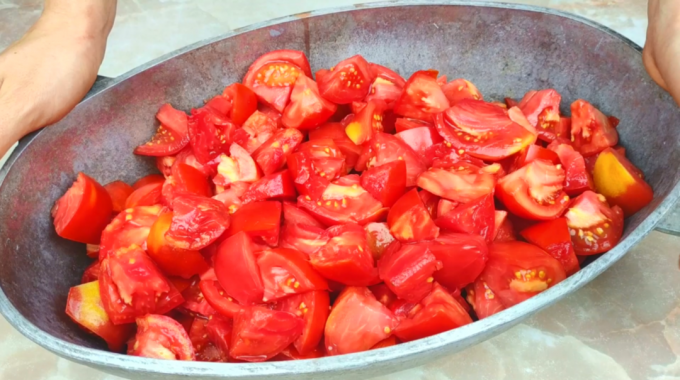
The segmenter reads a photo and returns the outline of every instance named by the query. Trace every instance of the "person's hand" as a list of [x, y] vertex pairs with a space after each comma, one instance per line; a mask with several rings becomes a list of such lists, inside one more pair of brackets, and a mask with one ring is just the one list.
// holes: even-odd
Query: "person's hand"
[[100, 65], [103, 59], [107, 36], [111, 28], [115, 11], [115, 0], [88, 0], [72, 3], [72, 0], [47, 0], [43, 14], [39, 20], [21, 39], [10, 46], [0, 55], [0, 156], [2, 156], [12, 144], [25, 135], [39, 128], [55, 123], [66, 115], [84, 96], [94, 83]]
[[671, 94], [679, 105], [680, 103], [680, 0], [649, 0], [648, 7], [648, 13], [649, 23], [647, 33], [647, 38], [643, 53], [643, 60], [646, 68], [652, 79]]

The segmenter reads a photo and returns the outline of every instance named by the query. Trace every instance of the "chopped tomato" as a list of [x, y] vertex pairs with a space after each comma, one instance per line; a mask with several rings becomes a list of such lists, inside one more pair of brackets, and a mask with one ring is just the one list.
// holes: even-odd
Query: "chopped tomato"
[[243, 202], [248, 203], [256, 201], [260, 201], [270, 199], [295, 199], [297, 194], [289, 171], [284, 169], [283, 171], [265, 176], [252, 184], [248, 189], [243, 196]]
[[175, 198], [172, 204], [174, 212], [170, 228], [165, 235], [166, 241], [171, 245], [177, 248], [192, 250], [199, 250], [206, 247], [218, 239], [227, 229], [230, 225], [229, 211], [224, 204], [216, 200], [210, 198], [189, 194], [185, 194]]
[[361, 55], [356, 55], [342, 61], [329, 70], [321, 70], [316, 73], [316, 77], [321, 95], [328, 100], [337, 104], [348, 104], [354, 101], [359, 101], [365, 98], [373, 82], [374, 74], [370, 68], [368, 63]]
[[634, 214], [647, 205], [653, 200], [654, 194], [652, 189], [643, 178], [641, 171], [632, 164], [625, 156], [614, 149], [607, 148], [600, 153], [594, 166], [593, 174], [595, 181], [595, 186], [598, 192], [606, 197], [608, 202], [613, 205], [618, 206], [623, 210], [625, 216], [629, 216]]
[[271, 138], [277, 130], [277, 122], [269, 116], [259, 111], [255, 111], [246, 121], [242, 128], [235, 130], [233, 136], [233, 141], [245, 149], [250, 153], [252, 153]]
[[196, 250], [188, 250], [174, 247], [167, 242], [165, 238], [165, 234], [170, 228], [173, 217], [173, 213], [165, 213], [158, 218], [151, 228], [147, 241], [147, 251], [149, 255], [164, 273], [170, 276], [177, 276], [188, 279], [197, 274], [200, 274], [209, 269], [209, 267], [202, 255]]
[[399, 160], [405, 161], [407, 177], [406, 186], [409, 187], [415, 186], [418, 176], [426, 170], [426, 166], [417, 153], [399, 138], [389, 134], [383, 133], [376, 133], [369, 143], [365, 145], [355, 167], [356, 171], [362, 171], [366, 169], [382, 165]]
[[390, 250], [382, 257], [378, 263], [378, 268], [380, 277], [391, 290], [400, 298], [412, 302], [418, 302], [431, 290], [434, 279], [432, 273], [441, 268], [441, 264], [432, 253], [428, 244], [420, 243], [413, 245], [404, 245], [398, 250]]
[[182, 296], [184, 299], [184, 303], [177, 308], [178, 312], [198, 318], [208, 318], [217, 313], [217, 312], [206, 299], [205, 295], [199, 286], [200, 280], [195, 278], [188, 287], [182, 291]]
[[424, 127], [412, 128], [395, 134], [395, 136], [401, 139], [417, 153], [420, 155], [424, 155], [428, 150], [432, 146], [443, 141], [441, 137], [437, 132], [435, 128], [430, 126], [431, 127]]
[[328, 185], [319, 198], [313, 198], [308, 195], [298, 197], [298, 206], [306, 210], [319, 221], [328, 226], [345, 223], [356, 223], [363, 225], [372, 222], [378, 221], [385, 217], [387, 210], [382, 204], [370, 195], [367, 191], [357, 184], [347, 185], [341, 185], [336, 182]]
[[137, 147], [134, 151], [134, 154], [150, 156], [167, 156], [176, 154], [189, 144], [189, 136], [187, 128], [187, 115], [182, 111], [176, 110], [169, 104], [164, 104], [159, 110], [156, 116], [161, 123], [152, 139], [148, 142]]
[[345, 163], [345, 156], [336, 144], [333, 139], [327, 138], [308, 141], [300, 145], [297, 153], [303, 153], [311, 167], [306, 169], [327, 180], [333, 180], [343, 175], [347, 174], [348, 169]]
[[395, 239], [390, 232], [389, 227], [386, 223], [369, 223], [364, 228], [366, 232], [367, 243], [372, 254], [375, 260], [380, 259]]
[[300, 251], [308, 257], [327, 244], [330, 238], [324, 229], [318, 226], [305, 224], [301, 224], [285, 222], [281, 230], [279, 246], [283, 248], [290, 248]]
[[283, 112], [282, 119], [283, 125], [288, 128], [296, 128], [302, 130], [307, 130], [312, 129], [324, 123], [336, 112], [337, 106], [329, 101], [321, 97], [317, 83], [307, 76], [302, 75], [298, 76], [291, 94], [289, 103]]
[[273, 136], [252, 153], [252, 156], [266, 176], [282, 169], [286, 162], [286, 157], [295, 150], [302, 141], [303, 135], [299, 130], [292, 128], [287, 128], [276, 132]]
[[152, 226], [165, 208], [159, 205], [153, 206], [142, 206], [126, 210], [118, 214], [104, 230], [101, 235], [101, 241], [99, 253], [99, 260], [101, 261], [114, 251], [120, 248], [126, 248], [132, 245], [142, 246], [146, 241]]
[[439, 229], [435, 224], [428, 211], [425, 207], [416, 189], [413, 189], [405, 194], [390, 208], [387, 220], [392, 235], [398, 240], [404, 242], [414, 242], [428, 240], [432, 240], [437, 237], [439, 233]]
[[205, 175], [199, 170], [187, 164], [182, 163], [178, 163], [171, 168], [171, 174], [166, 180], [162, 188], [162, 197], [165, 204], [170, 205], [179, 194], [189, 193], [207, 197], [212, 196], [212, 190]]
[[102, 232], [110, 220], [113, 208], [111, 197], [105, 188], [93, 179], [83, 173], [79, 173], [77, 179], [67, 191], [55, 204], [51, 211], [54, 221], [55, 229], [58, 235], [66, 239], [88, 244], [99, 244]]
[[376, 285], [370, 286], [369, 288], [379, 302], [386, 306], [389, 309], [395, 301], [396, 302], [398, 299], [397, 295], [392, 292], [388, 286], [384, 282]]
[[497, 297], [505, 308], [513, 306], [557, 284], [567, 277], [561, 263], [541, 249], [533, 245], [521, 242], [506, 242], [504, 243], [494, 243], [489, 246], [489, 261], [478, 279], [487, 285], [489, 293], [486, 297], [493, 299]]
[[346, 166], [350, 168], [354, 167], [362, 151], [362, 148], [353, 143], [351, 139], [346, 135], [345, 128], [341, 123], [326, 123], [320, 127], [309, 132], [309, 137], [310, 141], [329, 138], [333, 140], [335, 144], [345, 157]]
[[97, 259], [97, 261], [92, 262], [85, 270], [81, 279], [81, 284], [83, 284], [98, 280], [100, 272], [100, 263]]
[[[199, 162], [194, 154], [192, 149], [189, 147], [183, 150], [176, 156], [172, 166], [175, 166], [181, 164], [185, 164], [190, 166], [196, 169], [202, 173], [205, 177], [213, 176], [215, 168], [211, 165], [204, 165]], [[170, 171], [170, 176], [172, 173]], [[133, 184], [133, 189], [135, 186]]]
[[214, 258], [214, 263], [215, 273], [220, 284], [227, 294], [237, 300], [240, 305], [251, 305], [261, 303], [264, 293], [264, 287], [255, 255], [254, 254], [254, 246], [250, 237], [244, 232], [240, 232], [227, 239], [219, 246], [218, 251]]
[[373, 196], [377, 200], [387, 207], [392, 206], [404, 193], [406, 189], [406, 166], [405, 162], [401, 160], [397, 160], [380, 166], [375, 166], [363, 172], [361, 176], [361, 186]]
[[264, 296], [263, 301], [268, 302], [282, 298], [290, 295], [303, 293], [316, 290], [328, 290], [328, 285], [324, 278], [319, 275], [309, 263], [305, 260], [305, 256], [300, 252], [295, 250], [283, 248], [275, 248], [277, 249], [265, 250], [259, 254], [257, 260], [264, 286]]
[[418, 186], [438, 196], [457, 202], [466, 203], [492, 193], [496, 184], [494, 169], [496, 172], [500, 169], [499, 165], [482, 168], [464, 162], [460, 162], [455, 166], [449, 169], [437, 168], [431, 168], [421, 174], [417, 181]]
[[204, 108], [209, 109], [211, 112], [216, 113], [220, 116], [225, 118], [229, 116], [233, 106], [233, 102], [231, 98], [224, 95], [220, 94], [215, 96], [208, 101], [205, 101], [205, 105]]
[[217, 200], [223, 203], [228, 209], [230, 214], [233, 214], [236, 210], [242, 206], [243, 202], [243, 197], [246, 192], [249, 188], [250, 184], [243, 182], [234, 183], [227, 189], [218, 193], [217, 195], [213, 196], [213, 199]]
[[435, 257], [437, 261], [441, 262], [441, 268], [435, 272], [433, 276], [435, 281], [451, 289], [461, 289], [475, 280], [483, 270], [488, 259], [488, 251], [487, 246], [483, 238], [479, 236], [456, 233], [444, 232], [434, 242], [430, 243], [429, 249]]
[[[432, 213], [434, 217], [443, 216], [458, 206], [459, 204], [458, 202], [450, 201], [446, 199], [439, 199], [437, 203], [437, 205], [436, 212]], [[425, 190], [422, 191], [425, 192]]]
[[257, 109], [257, 98], [254, 92], [249, 88], [239, 83], [235, 83], [225, 88], [222, 95], [230, 99], [231, 99], [232, 105], [230, 116], [232, 121], [238, 125], [242, 125]]
[[486, 318], [499, 312], [505, 310], [505, 307], [496, 294], [485, 281], [479, 279], [466, 288], [467, 296], [466, 298], [472, 307], [475, 313], [480, 320]]
[[465, 99], [483, 100], [483, 97], [481, 93], [473, 83], [461, 78], [462, 79], [456, 79], [446, 84], [442, 85], [442, 90], [448, 100], [450, 105], [452, 106]]
[[324, 226], [313, 217], [294, 203], [290, 202], [283, 202], [282, 207], [283, 212], [284, 224], [294, 225], [297, 224], [307, 225], [321, 228]]
[[384, 101], [377, 99], [368, 102], [361, 110], [357, 112], [347, 126], [345, 127], [345, 131], [350, 140], [357, 145], [361, 145], [370, 140], [374, 133], [379, 133], [385, 131], [382, 124], [383, 114], [387, 106]]
[[326, 176], [325, 170], [319, 170], [313, 166], [313, 159], [312, 155], [306, 152], [298, 152], [290, 155], [287, 160], [287, 164], [297, 191], [301, 195], [312, 197], [315, 199], [321, 197], [324, 191], [329, 186], [330, 181]]
[[165, 182], [158, 182], [154, 183], [150, 183], [140, 187], [133, 191], [127, 199], [125, 205], [125, 209], [141, 206], [152, 206], [161, 203], [163, 186]]
[[393, 105], [400, 97], [406, 82], [400, 75], [388, 68], [374, 63], [370, 63], [369, 68], [372, 72], [375, 78], [367, 95], [364, 100], [367, 102], [378, 99], [384, 101], [391, 109]]
[[231, 224], [229, 228], [225, 233], [225, 236], [232, 236], [244, 231], [249, 236], [257, 243], [263, 243], [273, 247], [278, 245], [281, 220], [281, 203], [277, 201], [261, 201], [242, 205], [231, 217]]
[[576, 254], [581, 255], [591, 255], [605, 252], [613, 248], [621, 239], [624, 225], [623, 220], [624, 216], [622, 209], [617, 206], [609, 207], [604, 196], [587, 190], [577, 198], [573, 200], [565, 215]]
[[121, 352], [126, 342], [134, 333], [134, 326], [129, 324], [115, 325], [112, 323], [103, 306], [99, 286], [99, 282], [95, 280], [75, 287], [72, 287], [69, 292], [66, 307], [66, 314], [77, 323], [81, 326], [105, 340], [110, 350], [114, 352]]
[[208, 321], [206, 325], [207, 334], [210, 341], [224, 356], [229, 357], [229, 349], [231, 345], [231, 341], [233, 332], [233, 322], [232, 318], [227, 318], [217, 315], [213, 315]]
[[394, 113], [404, 117], [422, 120], [431, 122], [435, 114], [445, 111], [450, 105], [445, 95], [437, 82], [437, 71], [431, 70], [425, 71], [418, 71], [413, 74], [406, 83], [400, 98], [396, 102], [394, 106]]
[[475, 100], [463, 100], [435, 117], [435, 125], [440, 135], [458, 149], [460, 154], [467, 153], [482, 160], [499, 161], [518, 152], [536, 141], [536, 131], [529, 125], [522, 124], [527, 120], [516, 119], [516, 115], [522, 113], [515, 107], [507, 111], [493, 104]]
[[409, 317], [401, 322], [399, 326], [395, 329], [394, 333], [402, 342], [407, 342], [423, 338], [447, 331], [472, 323], [472, 320], [462, 305], [455, 299], [439, 284], [435, 284], [430, 294], [423, 299], [420, 304], [409, 312]]
[[569, 229], [566, 218], [559, 218], [552, 220], [543, 222], [530, 227], [524, 230], [520, 233], [524, 239], [544, 250], [560, 262], [568, 276], [577, 272], [580, 268], [572, 243]]
[[575, 196], [587, 190], [594, 190], [594, 184], [589, 172], [587, 171], [585, 161], [582, 155], [576, 151], [571, 145], [554, 142], [547, 147], [552, 151], [556, 152], [565, 171], [565, 180], [564, 191], [571, 196]]
[[108, 256], [102, 261], [99, 282], [103, 306], [112, 323], [118, 325], [134, 322], [135, 318], [141, 317], [150, 313], [164, 314], [183, 303], [183, 298], [177, 290], [162, 274], [148, 255], [139, 246], [133, 245], [128, 248], [120, 248]]
[[459, 167], [458, 163], [462, 161], [468, 164], [474, 165], [480, 168], [487, 165], [480, 159], [473, 157], [462, 151], [455, 149], [451, 143], [447, 142], [431, 145], [423, 154], [423, 160], [428, 167], [443, 168]]
[[583, 100], [577, 100], [571, 106], [572, 117], [571, 120], [571, 140], [575, 149], [585, 157], [597, 154], [606, 148], [615, 146], [618, 142], [618, 134], [608, 118], [591, 104]]
[[134, 190], [131, 186], [126, 183], [122, 181], [114, 181], [103, 186], [108, 193], [111, 198], [112, 202], [112, 209], [114, 213], [118, 213], [125, 209], [126, 199], [131, 195]]
[[567, 207], [569, 202], [569, 196], [563, 191], [565, 176], [564, 170], [548, 161], [538, 159], [528, 164], [522, 168], [502, 178], [496, 187], [496, 195], [509, 211], [520, 217], [533, 220], [548, 220], [553, 219], [561, 215]]
[[507, 211], [497, 210], [495, 212], [495, 218], [494, 241], [500, 242], [517, 240], [512, 222], [511, 222]]
[[378, 272], [374, 264], [374, 260], [368, 246], [364, 229], [359, 225], [351, 223], [332, 227], [327, 231], [330, 238], [327, 244], [310, 254], [311, 263], [315, 270], [328, 279], [350, 286], [365, 286], [372, 285], [378, 282]]
[[168, 360], [185, 360], [192, 361], [196, 359], [196, 354], [190, 338], [186, 331], [180, 323], [169, 317], [162, 315], [155, 315], [151, 314], [137, 319], [137, 331], [133, 345], [128, 351], [128, 355]]
[[288, 312], [271, 310], [262, 306], [253, 306], [243, 309], [234, 319], [234, 325], [229, 353], [232, 358], [245, 361], [254, 362], [264, 361], [277, 355], [296, 340], [301, 335], [304, 328], [304, 320]]
[[547, 142], [553, 142], [557, 137], [566, 138], [568, 131], [564, 130], [559, 111], [561, 99], [561, 95], [553, 89], [547, 89], [538, 91], [531, 91], [519, 102], [519, 107], [524, 114], [531, 125], [536, 128], [540, 140]]
[[325, 344], [328, 355], [339, 355], [357, 352], [366, 351], [378, 343], [388, 338], [396, 327], [398, 322], [390, 310], [376, 300], [370, 290], [364, 287], [346, 287], [335, 302], [328, 318], [325, 328]]
[[513, 160], [510, 172], [520, 169], [534, 160], [541, 159], [549, 161], [556, 165], [561, 163], [557, 153], [555, 151], [536, 145], [530, 145], [523, 149], [514, 156], [514, 158], [508, 158]]
[[219, 157], [219, 163], [217, 167], [217, 174], [212, 181], [217, 185], [226, 187], [235, 182], [254, 182], [261, 178], [261, 173], [259, 168], [248, 152], [238, 144], [234, 143], [230, 147], [229, 151], [231, 158], [223, 154]]
[[304, 321], [304, 327], [301, 335], [294, 343], [295, 349], [299, 355], [308, 355], [316, 351], [322, 339], [323, 334], [330, 307], [330, 299], [327, 291], [317, 290], [287, 297], [277, 302], [276, 308], [278, 310], [290, 313], [302, 318]]
[[232, 318], [238, 314], [242, 308], [240, 305], [235, 302], [233, 298], [227, 295], [217, 281], [209, 279], [201, 280], [198, 285], [205, 300], [216, 312], [225, 317]]
[[227, 119], [223, 119], [213, 114], [201, 109], [192, 111], [192, 115], [188, 119], [188, 128], [191, 146], [194, 154], [198, 162], [204, 165], [218, 156], [223, 153], [227, 153], [232, 141], [232, 136], [236, 126]]
[[438, 217], [435, 222], [440, 228], [453, 232], [459, 232], [482, 236], [489, 244], [493, 240], [495, 213], [493, 194], [489, 194], [470, 202], [459, 205], [447, 213]]
[[228, 351], [223, 351], [212, 343], [208, 331], [207, 325], [209, 320], [199, 318], [195, 318], [192, 323], [189, 332], [190, 339], [196, 353], [196, 361], [213, 362], [228, 362]]
[[312, 76], [308, 60], [303, 52], [294, 50], [277, 50], [265, 54], [258, 58], [249, 68], [244, 78], [243, 83], [254, 91], [259, 99], [263, 102], [268, 104], [279, 112], [283, 111], [289, 101], [292, 89], [298, 77], [304, 75], [311, 78]]
[[424, 127], [433, 127], [433, 123], [426, 122], [421, 120], [404, 118], [398, 118], [395, 122], [395, 129], [397, 133], [399, 133], [407, 130], [419, 128]]

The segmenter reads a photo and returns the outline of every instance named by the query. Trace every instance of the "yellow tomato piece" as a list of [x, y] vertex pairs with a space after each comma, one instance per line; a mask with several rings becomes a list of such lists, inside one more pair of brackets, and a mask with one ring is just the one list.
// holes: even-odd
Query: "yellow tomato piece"
[[596, 161], [593, 173], [594, 181], [597, 192], [608, 198], [615, 198], [625, 194], [631, 186], [636, 183], [636, 179], [619, 161], [614, 154], [605, 151], [599, 155]]

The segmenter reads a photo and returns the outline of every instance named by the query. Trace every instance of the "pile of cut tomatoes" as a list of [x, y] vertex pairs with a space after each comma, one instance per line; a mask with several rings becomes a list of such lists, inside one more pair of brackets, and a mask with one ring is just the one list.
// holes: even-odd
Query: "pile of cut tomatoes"
[[54, 226], [61, 237], [87, 244], [87, 254], [95, 260], [83, 274], [82, 284], [70, 289], [66, 312], [81, 327], [102, 338], [113, 351], [152, 358], [228, 362], [302, 359], [359, 352], [407, 342], [451, 330], [507, 309], [551, 287], [578, 271], [586, 258], [611, 250], [622, 237], [624, 219], [650, 203], [654, 192], [618, 144], [617, 121], [582, 99], [571, 104], [571, 118], [560, 114], [561, 95], [553, 89], [528, 92], [520, 102], [506, 98], [504, 103], [485, 100], [479, 90], [464, 78], [448, 81], [433, 70], [417, 71], [407, 81], [394, 71], [355, 55], [313, 76], [306, 56], [300, 51], [283, 50], [268, 53], [253, 62], [242, 83], [235, 83], [188, 114], [165, 103], [155, 115], [161, 124], [150, 141], [136, 148], [135, 154], [155, 157], [160, 174], [147, 175], [131, 186], [118, 180], [103, 186], [83, 173], [53, 208]]

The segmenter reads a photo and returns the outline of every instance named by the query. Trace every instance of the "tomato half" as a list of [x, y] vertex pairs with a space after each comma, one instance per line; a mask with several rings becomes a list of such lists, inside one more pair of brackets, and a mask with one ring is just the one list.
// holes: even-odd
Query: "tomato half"
[[488, 249], [484, 240], [481, 236], [444, 232], [434, 242], [430, 243], [429, 250], [433, 254], [437, 261], [441, 262], [441, 268], [435, 272], [433, 276], [435, 281], [451, 289], [461, 289], [475, 280], [483, 270], [488, 259]]
[[537, 137], [536, 131], [530, 126], [523, 125], [524, 120], [516, 119], [522, 113], [516, 108], [512, 108], [508, 111], [496, 105], [476, 100], [463, 100], [435, 117], [435, 125], [440, 135], [458, 149], [460, 154], [467, 153], [472, 156], [489, 161], [499, 161], [516, 153], [535, 142]]
[[329, 241], [324, 246], [310, 254], [310, 261], [315, 270], [327, 279], [351, 286], [363, 286], [372, 285], [378, 282], [378, 272], [374, 264], [374, 260], [368, 246], [364, 229], [356, 224], [349, 223], [344, 225], [335, 226], [328, 229]]
[[593, 173], [595, 181], [595, 187], [599, 193], [605, 196], [611, 205], [619, 206], [624, 212], [625, 216], [633, 215], [652, 201], [654, 196], [653, 190], [643, 178], [641, 171], [630, 162], [625, 156], [614, 149], [607, 148], [600, 153], [594, 166]]
[[495, 219], [495, 210], [493, 194], [489, 194], [468, 203], [459, 205], [447, 213], [438, 217], [435, 222], [441, 229], [453, 232], [459, 232], [482, 236], [488, 243], [492, 242], [494, 237], [495, 227], [494, 223]]
[[302, 141], [304, 136], [299, 130], [292, 128], [287, 128], [276, 132], [273, 136], [252, 153], [252, 156], [266, 176], [282, 169], [286, 162], [286, 157], [295, 150]]
[[222, 242], [219, 247], [217, 253], [213, 259], [214, 263], [215, 273], [220, 284], [227, 294], [237, 300], [240, 305], [251, 305], [261, 303], [264, 293], [264, 287], [255, 255], [254, 254], [254, 246], [251, 239], [245, 232], [240, 232]]
[[75, 182], [55, 204], [51, 211], [54, 221], [56, 233], [63, 238], [87, 244], [99, 244], [102, 232], [110, 220], [113, 208], [111, 197], [105, 188], [93, 179], [80, 172]]
[[133, 345], [128, 351], [128, 355], [169, 360], [180, 360], [191, 361], [196, 360], [196, 354], [189, 335], [180, 323], [169, 317], [162, 315], [148, 315], [137, 319], [137, 331]]
[[591, 191], [587, 191], [572, 201], [565, 215], [576, 254], [581, 255], [591, 255], [606, 252], [613, 248], [622, 237], [624, 225], [624, 218], [623, 211], [617, 206], [609, 207], [604, 196], [595, 193]]
[[456, 202], [467, 203], [484, 196], [492, 193], [496, 184], [496, 180], [494, 170], [500, 170], [499, 166], [482, 168], [460, 161], [457, 165], [447, 169], [433, 167], [421, 174], [418, 178], [417, 183], [418, 187], [428, 191], [433, 194]]
[[210, 198], [189, 194], [184, 194], [175, 198], [172, 204], [174, 212], [170, 228], [165, 235], [166, 241], [171, 245], [177, 248], [192, 250], [199, 250], [208, 246], [218, 239], [227, 229], [230, 225], [229, 211], [224, 204], [216, 200]]
[[330, 300], [328, 292], [317, 290], [285, 298], [277, 302], [276, 307], [278, 310], [290, 313], [302, 318], [304, 322], [303, 334], [293, 343], [299, 355], [308, 355], [317, 349], [322, 338], [330, 307]]
[[572, 240], [566, 218], [558, 218], [553, 220], [543, 222], [530, 227], [524, 230], [520, 233], [528, 242], [533, 244], [544, 250], [560, 262], [568, 276], [573, 274], [580, 269], [578, 261], [572, 244]]
[[409, 146], [396, 136], [384, 133], [376, 133], [369, 143], [365, 145], [355, 167], [356, 171], [364, 171], [365, 169], [383, 165], [387, 163], [399, 160], [405, 161], [407, 175], [406, 186], [411, 187], [416, 185], [416, 181], [419, 175], [427, 169], [421, 157]]
[[126, 248], [132, 245], [142, 246], [146, 241], [152, 226], [165, 208], [159, 205], [153, 206], [144, 206], [128, 209], [118, 214], [104, 230], [101, 235], [101, 241], [99, 253], [99, 260], [101, 261], [114, 251], [120, 248]]
[[292, 89], [298, 77], [304, 75], [311, 78], [312, 75], [308, 60], [303, 52], [294, 50], [275, 50], [259, 57], [249, 68], [243, 80], [243, 84], [247, 86], [253, 90], [261, 101], [268, 104], [279, 112], [282, 112], [288, 103]]
[[305, 256], [300, 252], [295, 250], [283, 248], [276, 248], [259, 253], [257, 260], [264, 286], [264, 294], [263, 301], [268, 302], [282, 298], [291, 295], [304, 293], [317, 290], [328, 290], [328, 285], [324, 278], [319, 275], [309, 263], [305, 260]]
[[254, 92], [249, 88], [239, 83], [235, 83], [225, 88], [223, 95], [231, 99], [232, 105], [230, 116], [232, 121], [238, 125], [242, 125], [257, 109], [257, 98]]
[[225, 317], [232, 318], [236, 316], [242, 309], [240, 305], [236, 303], [232, 297], [228, 296], [219, 284], [219, 282], [214, 280], [207, 279], [205, 280], [201, 280], [198, 284], [202, 295], [204, 296], [205, 300], [216, 312]]
[[361, 176], [361, 186], [373, 196], [377, 200], [387, 207], [391, 207], [404, 193], [406, 189], [406, 166], [405, 162], [401, 160], [390, 162], [379, 166], [375, 166], [363, 172]]
[[158, 218], [151, 228], [147, 241], [147, 251], [150, 256], [164, 273], [170, 276], [177, 276], [188, 279], [195, 275], [200, 274], [207, 270], [209, 267], [202, 255], [196, 250], [189, 250], [177, 248], [169, 244], [165, 238], [165, 234], [170, 228], [173, 217], [173, 213], [165, 213]]
[[223, 153], [227, 153], [232, 141], [233, 131], [237, 128], [231, 121], [219, 117], [202, 109], [197, 110], [192, 110], [192, 114], [188, 119], [188, 129], [191, 147], [196, 158], [201, 164], [206, 164]]
[[425, 71], [417, 71], [409, 78], [405, 85], [401, 96], [396, 102], [394, 106], [394, 113], [404, 117], [422, 120], [432, 122], [434, 114], [445, 111], [450, 106], [448, 100], [437, 82], [437, 71], [431, 70]]
[[413, 189], [405, 194], [390, 208], [387, 220], [392, 235], [398, 240], [404, 242], [415, 242], [427, 240], [432, 240], [437, 237], [439, 233], [439, 229], [435, 224], [428, 211], [425, 207], [416, 189]]
[[338, 64], [329, 70], [321, 70], [316, 73], [316, 77], [321, 95], [328, 100], [337, 104], [348, 104], [354, 101], [360, 101], [366, 96], [370, 88], [374, 78], [374, 74], [369, 68], [368, 62], [360, 55], [356, 55], [338, 63]]
[[374, 133], [379, 133], [384, 131], [382, 123], [384, 110], [388, 107], [383, 100], [376, 99], [368, 102], [361, 110], [356, 113], [349, 123], [345, 126], [345, 131], [350, 140], [357, 145], [361, 145], [370, 140]]
[[585, 161], [582, 155], [576, 151], [571, 145], [560, 143], [556, 141], [548, 145], [548, 149], [556, 152], [565, 171], [565, 182], [564, 191], [571, 196], [575, 196], [587, 190], [594, 190], [594, 186], [593, 181], [586, 167]]
[[261, 201], [242, 205], [231, 217], [231, 223], [228, 230], [225, 232], [225, 236], [232, 236], [244, 231], [256, 243], [263, 243], [273, 247], [278, 245], [281, 220], [281, 203], [277, 201]]
[[297, 194], [289, 170], [283, 170], [283, 171], [271, 174], [263, 177], [250, 186], [243, 196], [243, 202], [246, 203], [271, 199], [295, 199]]
[[74, 321], [84, 328], [105, 340], [110, 350], [114, 352], [120, 352], [129, 338], [134, 334], [134, 326], [129, 324], [118, 325], [114, 325], [109, 318], [102, 304], [98, 280], [70, 288], [66, 305], [66, 314]]
[[561, 95], [553, 89], [546, 89], [538, 91], [531, 91], [525, 95], [523, 99], [519, 102], [519, 107], [524, 114], [531, 125], [535, 127], [538, 134], [539, 139], [546, 142], [553, 142], [557, 137], [567, 138], [567, 130], [564, 130], [559, 111], [561, 99]]
[[472, 319], [460, 303], [453, 298], [441, 285], [435, 284], [431, 292], [422, 300], [418, 306], [412, 309], [409, 313], [409, 317], [401, 322], [399, 326], [395, 329], [394, 333], [402, 342], [407, 342], [438, 334], [447, 331], [472, 323]]
[[429, 248], [429, 244], [420, 243], [413, 245], [404, 245], [398, 250], [390, 250], [382, 257], [378, 263], [378, 267], [380, 278], [399, 298], [412, 302], [418, 302], [430, 292], [434, 280], [433, 273], [441, 268], [441, 262], [438, 261]]
[[328, 355], [338, 355], [369, 350], [374, 345], [390, 336], [398, 323], [391, 311], [378, 301], [368, 288], [362, 287], [346, 287], [335, 302], [328, 318], [325, 328], [325, 344]]
[[299, 75], [293, 88], [290, 98], [290, 102], [286, 107], [283, 113], [281, 121], [286, 128], [296, 128], [302, 130], [307, 130], [312, 129], [326, 122], [337, 110], [337, 106], [329, 101], [321, 97], [317, 83], [312, 79], [304, 75]]
[[103, 186], [108, 193], [111, 198], [112, 202], [112, 209], [114, 213], [118, 213], [125, 209], [126, 200], [134, 190], [131, 186], [126, 183], [122, 181], [114, 181]]
[[482, 94], [474, 84], [464, 79], [460, 78], [452, 81], [441, 86], [443, 92], [448, 100], [450, 105], [452, 106], [461, 101], [466, 99], [483, 100]]
[[362, 225], [372, 222], [381, 220], [387, 214], [387, 209], [364, 189], [356, 183], [351, 185], [342, 185], [337, 182], [328, 185], [319, 198], [313, 198], [308, 195], [298, 197], [298, 206], [306, 210], [319, 221], [325, 225], [330, 226], [346, 223], [356, 223]]
[[134, 154], [150, 156], [167, 156], [179, 153], [182, 149], [188, 145], [190, 140], [187, 127], [187, 115], [182, 111], [176, 110], [169, 104], [164, 104], [159, 110], [156, 116], [161, 123], [152, 139], [148, 142], [137, 147], [134, 151]]
[[548, 161], [539, 159], [532, 162], [520, 169], [500, 179], [496, 187], [496, 196], [507, 208], [512, 213], [523, 218], [534, 220], [549, 220], [560, 216], [568, 206], [569, 196], [564, 192], [563, 187], [565, 177], [564, 170]]
[[557, 284], [567, 277], [561, 263], [541, 249], [533, 245], [521, 242], [506, 242], [504, 243], [494, 243], [489, 246], [489, 260], [479, 279], [488, 286], [490, 293], [487, 297], [492, 299], [498, 297], [505, 308], [513, 306]]
[[301, 336], [304, 326], [304, 320], [288, 312], [271, 310], [260, 305], [243, 309], [234, 319], [234, 325], [229, 353], [232, 358], [250, 362], [258, 362], [267, 360], [275, 356]]
[[400, 75], [388, 68], [374, 63], [370, 63], [369, 68], [372, 72], [375, 78], [367, 95], [364, 100], [367, 102], [378, 99], [383, 101], [387, 104], [388, 108], [392, 108], [393, 105], [400, 97], [406, 82]]
[[585, 157], [591, 156], [600, 152], [606, 148], [615, 146], [618, 142], [618, 134], [608, 118], [591, 104], [583, 100], [578, 100], [571, 104], [571, 111], [572, 115], [571, 122], [571, 140], [575, 149]]

